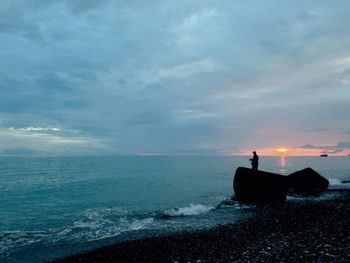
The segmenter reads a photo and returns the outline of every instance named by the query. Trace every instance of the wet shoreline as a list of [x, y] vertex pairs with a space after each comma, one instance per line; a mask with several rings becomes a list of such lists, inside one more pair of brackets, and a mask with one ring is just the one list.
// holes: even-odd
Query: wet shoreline
[[84, 252], [57, 260], [55, 262], [173, 262], [273, 262], [346, 262], [350, 260], [350, 233], [349, 229], [350, 221], [350, 196], [348, 191], [344, 191], [344, 195], [335, 199], [322, 201], [308, 200], [288, 202], [283, 206], [262, 208], [256, 217], [240, 221], [234, 224], [221, 225], [210, 229], [180, 233], [169, 235], [129, 241]]

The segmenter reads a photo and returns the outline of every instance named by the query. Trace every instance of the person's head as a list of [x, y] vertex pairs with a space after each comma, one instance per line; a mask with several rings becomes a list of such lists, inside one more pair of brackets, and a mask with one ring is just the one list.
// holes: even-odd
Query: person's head
[[253, 151], [253, 154], [256, 155], [256, 151]]

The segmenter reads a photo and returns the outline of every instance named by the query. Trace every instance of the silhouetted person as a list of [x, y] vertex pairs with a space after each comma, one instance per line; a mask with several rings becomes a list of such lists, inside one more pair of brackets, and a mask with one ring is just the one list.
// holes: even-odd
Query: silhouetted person
[[257, 151], [253, 151], [253, 157], [254, 158], [250, 159], [252, 167], [252, 170], [258, 170], [259, 160], [259, 158], [256, 152]]

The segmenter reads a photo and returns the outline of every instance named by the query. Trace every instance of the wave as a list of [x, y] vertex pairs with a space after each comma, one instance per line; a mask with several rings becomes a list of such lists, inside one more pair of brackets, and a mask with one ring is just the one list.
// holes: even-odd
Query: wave
[[234, 196], [230, 198], [225, 199], [215, 208], [221, 209], [219, 208], [224, 208], [228, 207], [233, 208], [238, 210], [243, 209], [250, 209], [256, 206], [254, 205], [242, 203], [237, 200], [235, 196]]
[[329, 185], [332, 186], [336, 186], [341, 185], [343, 184], [341, 180], [334, 178], [328, 178], [329, 182]]
[[343, 189], [349, 189], [350, 187], [350, 183], [346, 182], [348, 181], [344, 181], [334, 178], [328, 178], [329, 182], [329, 189], [335, 190], [340, 189], [340, 190]]
[[191, 204], [187, 207], [178, 208], [174, 208], [164, 211], [164, 215], [167, 216], [171, 217], [182, 216], [190, 216], [197, 215], [201, 214], [206, 213], [214, 209], [216, 207], [212, 206], [199, 204]]
[[345, 188], [338, 187], [336, 188], [331, 188], [324, 192], [319, 195], [315, 196], [309, 196], [294, 194], [288, 194], [287, 197], [287, 201], [302, 201], [309, 202], [330, 200], [344, 196], [345, 193], [347, 192]]
[[28, 246], [32, 247], [50, 244], [55, 244], [78, 243], [82, 241], [95, 241], [118, 236], [123, 233], [131, 231], [136, 231], [146, 229], [152, 225], [154, 221], [154, 218], [147, 215], [142, 218], [135, 218], [132, 213], [130, 214], [119, 208], [111, 208], [101, 207], [94, 209], [89, 209], [79, 215], [74, 221], [67, 225], [55, 228], [49, 228], [45, 230], [29, 231], [31, 230], [20, 230], [12, 231], [6, 230], [0, 231], [0, 254], [16, 253], [17, 250]]
[[154, 222], [154, 218], [150, 217], [151, 218], [140, 219], [142, 220], [136, 220], [130, 224], [129, 229], [130, 230], [137, 230], [144, 229], [148, 226]]
[[[135, 231], [145, 230], [156, 231], [181, 227], [181, 222], [186, 219], [180, 217], [188, 217], [195, 216], [207, 213], [213, 210], [220, 210], [229, 207], [236, 209], [240, 209], [249, 208], [250, 206], [243, 205], [234, 200], [228, 199], [219, 203], [219, 205], [189, 204], [188, 206], [163, 210], [141, 211], [129, 210], [123, 207], [101, 207], [88, 209], [79, 214], [69, 223], [59, 227], [30, 231], [25, 229], [16, 231], [0, 231], [0, 254], [9, 252], [14, 253], [19, 249], [30, 246], [31, 248], [51, 244], [70, 244], [88, 241], [94, 241], [117, 237], [124, 233]], [[180, 221], [176, 221], [176, 225], [170, 225], [174, 223], [166, 219], [177, 217]]]
[[6, 231], [0, 231], [0, 255], [5, 253], [12, 249], [26, 245], [35, 243], [38, 241], [42, 240], [45, 236], [45, 231], [21, 231], [23, 230], [8, 231], [4, 230]]

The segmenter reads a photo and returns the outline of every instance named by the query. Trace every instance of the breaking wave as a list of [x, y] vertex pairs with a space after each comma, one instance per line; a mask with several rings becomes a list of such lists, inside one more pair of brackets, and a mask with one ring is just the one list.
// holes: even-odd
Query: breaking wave
[[163, 215], [173, 217], [178, 216], [190, 216], [197, 215], [201, 214], [206, 213], [214, 209], [216, 207], [212, 206], [199, 204], [191, 204], [187, 207], [177, 208], [173, 208], [165, 211]]
[[329, 188], [332, 189], [349, 189], [350, 187], [350, 183], [347, 182], [349, 181], [342, 181], [338, 179], [334, 178], [328, 178], [329, 182]]

